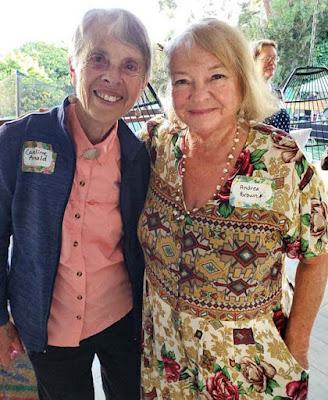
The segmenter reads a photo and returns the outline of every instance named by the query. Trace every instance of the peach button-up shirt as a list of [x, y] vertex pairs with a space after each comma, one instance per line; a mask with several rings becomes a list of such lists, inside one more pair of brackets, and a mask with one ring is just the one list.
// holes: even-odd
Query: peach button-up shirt
[[[103, 142], [95, 145], [91, 144], [80, 125], [75, 112], [75, 105], [70, 104], [67, 111], [69, 130], [75, 143], [77, 157], [75, 175], [62, 226], [62, 245], [58, 270], [55, 282], [48, 326], [48, 345], [70, 347], [79, 346], [80, 341], [102, 331], [126, 315], [132, 309], [132, 291], [127, 271], [124, 264], [121, 241], [123, 235], [119, 201], [121, 175], [120, 170], [120, 145], [117, 133], [117, 124]], [[99, 156], [95, 159], [86, 159], [83, 155], [87, 149], [97, 149]]]

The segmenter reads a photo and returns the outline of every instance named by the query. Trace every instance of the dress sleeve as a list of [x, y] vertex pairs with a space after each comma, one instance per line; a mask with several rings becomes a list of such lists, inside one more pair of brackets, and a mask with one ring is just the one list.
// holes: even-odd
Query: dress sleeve
[[327, 188], [321, 176], [314, 166], [308, 164], [304, 157], [303, 166], [304, 171], [302, 175], [298, 169], [299, 182], [298, 185], [299, 193], [298, 200], [299, 204], [295, 206], [294, 220], [288, 233], [284, 239], [287, 255], [291, 258], [297, 258], [307, 260], [322, 254], [328, 253], [328, 234], [327, 230], [328, 222], [328, 197]]

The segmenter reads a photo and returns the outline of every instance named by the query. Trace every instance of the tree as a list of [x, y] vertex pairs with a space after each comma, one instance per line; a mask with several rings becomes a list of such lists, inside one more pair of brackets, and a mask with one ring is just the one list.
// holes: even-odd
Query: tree
[[[270, 5], [270, 12], [267, 20], [261, 16], [260, 10], [256, 11], [251, 9], [248, 2], [243, 3], [239, 20], [239, 25], [242, 31], [252, 40], [263, 38], [269, 38], [277, 41], [279, 48], [279, 52], [280, 60], [278, 70], [274, 78], [276, 84], [281, 84], [289, 75], [296, 66], [306, 66], [308, 63], [312, 26], [312, 22], [315, 0], [308, 1], [302, 0], [271, 0]], [[316, 40], [315, 50], [313, 56], [313, 64], [328, 65], [328, 60], [327, 47], [328, 35], [326, 25], [328, 18], [327, 0], [319, 2]]]
[[[46, 43], [40, 41], [27, 43], [10, 53], [0, 61], [0, 87], [4, 93], [0, 97], [0, 117], [15, 116], [15, 107], [11, 106], [16, 102], [15, 85], [18, 81], [19, 89], [19, 108], [21, 113], [25, 113], [43, 107], [51, 107], [60, 103], [65, 96], [72, 92], [68, 70], [68, 50], [64, 47]], [[17, 69], [20, 73], [16, 79], [14, 75]]]
[[48, 79], [51, 81], [60, 81], [64, 84], [69, 85], [70, 83], [69, 79], [68, 66], [68, 52], [67, 48], [38, 41], [40, 42], [33, 42], [27, 43], [20, 47], [20, 52], [23, 54], [29, 55], [32, 59], [36, 61], [40, 67], [44, 69]]

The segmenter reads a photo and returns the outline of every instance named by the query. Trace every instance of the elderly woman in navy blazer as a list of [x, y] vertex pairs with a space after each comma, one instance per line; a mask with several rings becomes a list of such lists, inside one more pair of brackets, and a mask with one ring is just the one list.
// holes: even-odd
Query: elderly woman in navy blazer
[[[147, 190], [149, 171], [148, 155], [143, 143], [139, 141], [121, 119], [134, 105], [146, 85], [150, 69], [150, 44], [144, 26], [132, 13], [121, 9], [91, 10], [85, 14], [74, 36], [70, 60], [70, 75], [77, 94], [65, 100], [62, 105], [44, 113], [34, 113], [2, 126], [0, 132], [0, 362], [5, 367], [25, 347], [35, 370], [40, 400], [92, 400], [94, 395], [91, 367], [96, 353], [100, 361], [104, 391], [107, 399], [135, 400], [139, 398], [140, 328], [142, 286], [144, 262], [136, 235], [136, 227]], [[10, 236], [13, 240], [11, 263], [7, 262]], [[9, 305], [13, 323], [9, 318]]]

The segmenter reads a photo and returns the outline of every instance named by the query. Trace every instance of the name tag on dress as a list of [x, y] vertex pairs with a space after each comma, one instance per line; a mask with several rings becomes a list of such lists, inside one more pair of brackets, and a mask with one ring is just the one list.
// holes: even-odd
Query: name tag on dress
[[54, 172], [56, 159], [56, 153], [53, 152], [52, 145], [46, 143], [34, 141], [28, 141], [23, 143], [22, 160], [22, 172], [34, 172], [38, 173], [51, 174]]
[[239, 176], [238, 174], [232, 183], [230, 197], [230, 204], [235, 207], [245, 208], [266, 209], [270, 210], [272, 208], [274, 197], [275, 181], [271, 179], [257, 177]]

